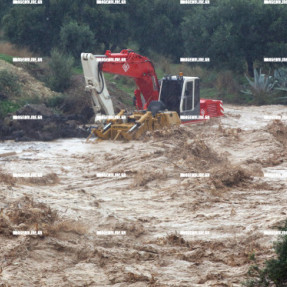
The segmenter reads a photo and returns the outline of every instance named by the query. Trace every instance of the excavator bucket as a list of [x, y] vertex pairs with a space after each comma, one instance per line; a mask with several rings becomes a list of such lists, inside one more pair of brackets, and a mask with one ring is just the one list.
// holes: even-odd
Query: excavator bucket
[[151, 111], [136, 111], [131, 115], [126, 117], [126, 119], [118, 119], [123, 113], [123, 109], [115, 118], [115, 119], [107, 120], [107, 124], [102, 128], [93, 128], [91, 131], [91, 135], [87, 138], [90, 139], [94, 135], [97, 139], [108, 140], [108, 139], [115, 140], [126, 140], [126, 141], [139, 139], [145, 132], [150, 131], [161, 129], [164, 127], [169, 127], [179, 125], [181, 124], [178, 114], [175, 112], [169, 111], [163, 112], [159, 112], [153, 115]]

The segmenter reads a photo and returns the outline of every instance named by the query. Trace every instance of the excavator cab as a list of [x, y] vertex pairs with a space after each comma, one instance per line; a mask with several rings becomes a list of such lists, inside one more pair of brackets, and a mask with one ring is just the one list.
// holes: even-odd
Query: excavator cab
[[165, 104], [167, 110], [171, 110], [177, 112], [179, 116], [200, 116], [200, 97], [199, 78], [197, 77], [170, 76], [165, 76], [161, 81], [159, 100]]

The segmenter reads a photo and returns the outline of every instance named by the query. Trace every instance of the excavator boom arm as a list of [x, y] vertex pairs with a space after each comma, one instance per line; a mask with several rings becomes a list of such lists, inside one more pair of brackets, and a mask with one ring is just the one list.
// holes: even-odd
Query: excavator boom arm
[[[137, 88], [134, 92], [136, 100], [136, 105], [139, 110], [145, 108], [149, 105], [151, 101], [157, 101], [159, 98], [159, 91], [160, 89], [157, 76], [153, 65], [151, 61], [146, 57], [140, 55], [131, 50], [126, 49], [121, 51], [120, 53], [112, 53], [108, 49], [104, 55], [98, 55], [84, 54], [85, 55], [92, 55], [88, 57], [95, 59], [94, 60], [98, 63], [98, 66], [94, 68], [97, 69], [99, 73], [104, 72], [112, 74], [120, 75], [133, 78], [137, 87]], [[95, 78], [99, 83], [101, 80], [99, 75], [94, 75], [94, 80]], [[143, 106], [141, 95], [143, 96], [145, 103]], [[83, 53], [82, 55], [82, 62], [83, 64]], [[86, 73], [84, 67], [84, 73]], [[96, 66], [95, 62], [93, 65]], [[95, 82], [95, 87], [97, 84]]]

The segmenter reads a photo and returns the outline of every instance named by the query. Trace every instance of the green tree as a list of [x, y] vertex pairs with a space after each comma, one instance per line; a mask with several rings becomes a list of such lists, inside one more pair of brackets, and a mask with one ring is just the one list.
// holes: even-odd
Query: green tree
[[[251, 266], [248, 273], [252, 278], [244, 283], [244, 286], [253, 287], [269, 287], [267, 286], [286, 287], [287, 285], [287, 234], [279, 237], [278, 241], [274, 243], [274, 247], [277, 257], [278, 258], [267, 260], [265, 263], [265, 267], [261, 269], [257, 264]], [[287, 221], [285, 221], [285, 226], [279, 229], [282, 231], [287, 231]], [[256, 264], [256, 258], [254, 258], [255, 262]]]
[[280, 52], [287, 52], [282, 44], [286, 42], [287, 38], [287, 32], [282, 27], [286, 22], [286, 7], [277, 7], [281, 5], [264, 5], [262, 1], [252, 0], [217, 0], [207, 9], [204, 7], [192, 7], [193, 13], [191, 17], [186, 11], [183, 23], [183, 32], [186, 37], [185, 46], [186, 52], [192, 55], [206, 56], [211, 58], [211, 65], [224, 68], [228, 67], [242, 72], [246, 62], [249, 75], [253, 75], [254, 65], [255, 61], [263, 62], [265, 56], [273, 57], [271, 55], [280, 45]]
[[1, 1], [0, 4], [0, 23], [2, 18], [6, 13], [7, 13], [8, 9], [12, 7], [12, 1]]
[[156, 0], [154, 8], [154, 16], [152, 20], [152, 26], [150, 48], [158, 52], [163, 55], [170, 56], [174, 59], [178, 60], [182, 56], [183, 52], [183, 40], [181, 30], [181, 23], [183, 19], [183, 11], [182, 5], [177, 5], [179, 4], [172, 0], [160, 1], [162, 0]]
[[44, 19], [44, 7], [12, 7], [9, 11], [3, 18], [3, 27], [5, 36], [13, 43], [21, 47], [25, 46], [36, 52], [43, 51], [48, 51], [49, 47], [46, 46], [45, 38], [47, 31], [45, 30]]
[[60, 52], [56, 49], [53, 49], [51, 53], [51, 59], [49, 63], [49, 71], [48, 84], [51, 89], [58, 92], [62, 92], [69, 87], [71, 83], [72, 69], [74, 62], [74, 61], [73, 57]]
[[129, 26], [133, 28], [130, 29], [130, 35], [133, 40], [139, 45], [139, 52], [146, 54], [150, 46], [151, 42], [151, 36], [153, 32], [154, 2], [153, 0], [144, 0], [140, 1], [132, 0], [127, 5], [127, 9], [129, 16]]
[[64, 24], [61, 29], [60, 34], [60, 47], [64, 49], [62, 50], [66, 53], [70, 53], [76, 60], [80, 59], [80, 56], [81, 52], [88, 51], [92, 51], [94, 43], [94, 38], [93, 34], [90, 29], [87, 25], [80, 25], [76, 22], [75, 21], [71, 21], [71, 22]]
[[103, 46], [102, 50], [112, 50], [113, 52], [117, 48], [122, 49], [127, 47], [128, 40], [131, 36], [130, 29], [129, 20], [126, 7], [123, 7], [126, 5], [90, 5], [90, 2], [84, 4], [82, 15], [83, 21], [90, 26], [90, 28], [93, 33], [96, 40], [96, 46], [98, 49]]

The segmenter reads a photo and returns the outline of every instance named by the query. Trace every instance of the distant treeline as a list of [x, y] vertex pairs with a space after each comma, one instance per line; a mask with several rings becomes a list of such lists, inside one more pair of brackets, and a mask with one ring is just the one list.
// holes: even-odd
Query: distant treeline
[[177, 63], [181, 57], [210, 57], [210, 63], [204, 65], [217, 68], [228, 69], [239, 72], [248, 71], [251, 76], [255, 63], [263, 63], [263, 57], [287, 57], [287, 5], [265, 5], [263, 0], [211, 0], [209, 5], [181, 5], [179, 0], [126, 0], [127, 4], [121, 5], [98, 5], [96, 0], [43, 0], [43, 5], [12, 5], [12, 0], [0, 1], [1, 29], [8, 40], [16, 45], [28, 47], [32, 51], [48, 56], [53, 48], [57, 48], [72, 55], [76, 60], [80, 58], [80, 52], [103, 52], [108, 49], [114, 52], [131, 46], [136, 48], [139, 52], [148, 56], [152, 51], [168, 57]]

